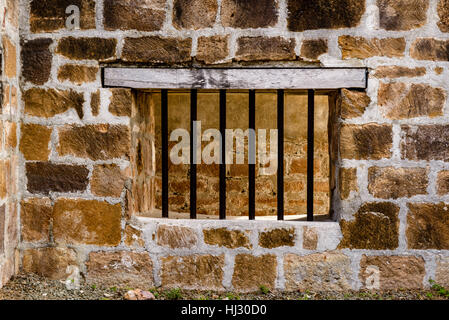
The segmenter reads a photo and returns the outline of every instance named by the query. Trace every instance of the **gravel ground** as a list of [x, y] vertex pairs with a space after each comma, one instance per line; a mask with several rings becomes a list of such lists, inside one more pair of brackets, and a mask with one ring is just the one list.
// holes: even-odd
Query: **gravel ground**
[[[364, 291], [340, 293], [334, 292], [321, 293], [303, 292], [292, 292], [288, 293], [278, 292], [260, 292], [248, 294], [238, 294], [230, 292], [226, 293], [219, 293], [207, 291], [190, 291], [174, 289], [169, 290], [142, 288], [153, 292], [157, 299], [162, 300], [186, 299], [193, 300], [217, 300], [221, 299], [232, 300], [320, 300], [324, 299], [339, 300], [440, 300], [444, 299], [449, 300], [449, 293], [443, 288], [434, 286], [433, 289], [417, 291], [411, 290], [403, 290], [379, 292], [368, 292]], [[34, 275], [30, 275], [20, 274], [15, 277], [0, 290], [0, 300], [123, 300], [124, 295], [130, 288], [105, 287], [82, 284], [80, 290], [67, 290], [64, 283], [60, 281], [50, 280]]]

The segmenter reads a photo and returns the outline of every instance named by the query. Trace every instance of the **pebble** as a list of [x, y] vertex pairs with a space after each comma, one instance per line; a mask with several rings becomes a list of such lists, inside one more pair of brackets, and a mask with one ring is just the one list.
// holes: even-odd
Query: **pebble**
[[155, 297], [151, 292], [142, 290], [141, 289], [137, 289], [135, 290], [131, 290], [127, 292], [124, 296], [125, 300], [155, 300]]

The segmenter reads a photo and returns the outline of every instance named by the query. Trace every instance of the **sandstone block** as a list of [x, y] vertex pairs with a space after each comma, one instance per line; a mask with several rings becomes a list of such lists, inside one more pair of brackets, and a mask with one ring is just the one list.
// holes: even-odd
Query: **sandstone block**
[[449, 125], [424, 125], [414, 126], [405, 125], [401, 126], [402, 132], [401, 153], [403, 159], [416, 160], [441, 160], [446, 162], [449, 161], [449, 150], [448, 146], [449, 132]]
[[449, 40], [439, 40], [431, 38], [419, 38], [413, 42], [410, 51], [410, 56], [414, 59], [421, 60], [444, 61], [449, 61]]
[[81, 65], [66, 64], [60, 67], [58, 71], [58, 80], [62, 82], [67, 81], [80, 85], [86, 83], [95, 82], [97, 77], [98, 71], [99, 71], [98, 67], [81, 66]]
[[438, 3], [437, 11], [438, 9], [438, 15], [440, 19], [438, 23], [437, 22], [439, 29], [443, 32], [449, 32], [449, 1], [447, 0], [440, 0]]
[[48, 241], [50, 234], [50, 220], [52, 217], [53, 210], [50, 198], [28, 198], [21, 201], [21, 224], [22, 240], [26, 242], [39, 241]]
[[194, 30], [213, 27], [215, 22], [218, 8], [217, 0], [174, 0], [173, 11], [173, 24], [175, 28], [180, 29], [194, 29]]
[[28, 81], [36, 85], [42, 85], [48, 81], [50, 75], [52, 63], [52, 55], [48, 47], [52, 44], [53, 40], [48, 38], [43, 38], [41, 39], [29, 40], [29, 41], [21, 43], [21, 52], [22, 74], [25, 81]]
[[344, 119], [349, 119], [359, 117], [363, 115], [366, 108], [370, 105], [371, 100], [365, 92], [358, 91], [354, 90], [342, 89], [339, 99], [340, 116]]
[[392, 30], [396, 31], [403, 30], [412, 30], [421, 27], [427, 23], [427, 12], [429, 5], [429, 1], [425, 0], [377, 0], [377, 4], [379, 8], [379, 23], [380, 27], [386, 30]]
[[389, 57], [391, 58], [404, 56], [404, 54], [406, 43], [404, 38], [389, 38], [377, 39], [379, 38], [368, 39], [360, 37], [347, 36], [346, 35], [338, 37], [338, 43], [341, 49], [343, 59], [355, 58], [360, 59], [365, 59], [376, 56]]
[[21, 137], [19, 149], [23, 153], [25, 160], [30, 160], [47, 161], [50, 153], [49, 146], [51, 135], [52, 129], [45, 126], [40, 125], [36, 124], [21, 124]]
[[449, 171], [445, 170], [438, 172], [437, 183], [437, 191], [438, 195], [444, 195], [449, 193]]
[[211, 245], [216, 245], [225, 247], [233, 249], [241, 247], [250, 248], [252, 247], [248, 237], [248, 233], [240, 230], [230, 230], [226, 228], [219, 228], [215, 229], [203, 229], [204, 240], [206, 244]]
[[65, 280], [69, 275], [67, 272], [67, 266], [78, 266], [76, 252], [73, 250], [68, 248], [52, 247], [46, 248], [28, 249], [23, 252], [22, 267], [24, 272], [33, 273], [55, 280]]
[[222, 36], [219, 35], [215, 36], [208, 37], [204, 36], [198, 38], [198, 42], [196, 59], [207, 64], [212, 64], [217, 63], [226, 59], [229, 53], [229, 47], [228, 43], [229, 39], [229, 36]]
[[426, 73], [426, 68], [424, 67], [420, 67], [412, 68], [400, 66], [381, 66], [376, 68], [374, 76], [378, 78], [393, 78], [408, 77], [406, 78], [419, 77], [424, 76]]
[[351, 192], [352, 191], [358, 191], [357, 173], [357, 169], [355, 168], [340, 168], [339, 171], [339, 186], [340, 196], [342, 200], [348, 199]]
[[125, 186], [125, 183], [128, 177], [126, 170], [122, 170], [116, 164], [112, 164], [95, 165], [91, 179], [91, 190], [94, 195], [102, 197], [112, 197], [119, 198]]
[[175, 226], [163, 225], [159, 225], [157, 231], [157, 244], [161, 246], [167, 247], [172, 249], [185, 248], [192, 248], [196, 245], [198, 241], [196, 232], [192, 229], [187, 227]]
[[449, 258], [447, 257], [440, 256], [436, 258], [437, 265], [435, 279], [436, 283], [447, 288], [448, 286], [449, 288]]
[[259, 246], [266, 248], [275, 248], [283, 246], [289, 246], [291, 247], [295, 245], [295, 228], [282, 228], [276, 229], [259, 233]]
[[238, 48], [235, 58], [238, 61], [262, 61], [267, 60], [271, 61], [288, 60], [296, 60], [295, 47], [295, 39], [286, 39], [279, 37], [242, 37], [237, 40]]
[[260, 286], [263, 285], [270, 289], [274, 289], [275, 282], [277, 275], [277, 263], [276, 256], [267, 254], [268, 255], [256, 256], [248, 254], [238, 254], [235, 258], [234, 272], [232, 280], [232, 284], [235, 289], [239, 291], [255, 291], [259, 290]]
[[260, 28], [274, 26], [278, 20], [277, 3], [273, 0], [222, 0], [221, 15], [221, 21], [223, 26], [237, 28]]
[[303, 249], [310, 250], [316, 250], [318, 245], [319, 235], [316, 228], [312, 227], [303, 227]]
[[131, 90], [118, 88], [114, 88], [109, 90], [113, 93], [110, 101], [109, 110], [110, 113], [116, 116], [124, 116], [131, 117], [132, 102], [133, 104]]
[[101, 62], [110, 60], [116, 58], [116, 51], [117, 39], [91, 38], [81, 38], [67, 37], [59, 40], [56, 52], [57, 53], [73, 60], [97, 60]]

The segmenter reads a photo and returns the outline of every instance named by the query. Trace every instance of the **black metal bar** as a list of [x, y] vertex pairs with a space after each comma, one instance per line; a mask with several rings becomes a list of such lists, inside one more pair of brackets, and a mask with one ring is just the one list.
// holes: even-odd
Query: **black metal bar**
[[277, 182], [277, 212], [278, 220], [284, 220], [284, 90], [277, 90], [277, 116], [278, 138], [278, 153], [277, 157], [278, 159]]
[[169, 214], [168, 191], [168, 129], [168, 90], [164, 89], [161, 92], [161, 116], [162, 154], [162, 218], [168, 218]]
[[307, 221], [313, 221], [313, 214], [314, 206], [313, 208], [314, 190], [314, 117], [315, 101], [314, 103], [315, 94], [314, 90], [308, 90], [308, 128], [307, 151]]
[[222, 89], [219, 96], [220, 98], [220, 122], [221, 144], [220, 166], [219, 181], [219, 219], [226, 219], [226, 142], [226, 95], [226, 90]]
[[249, 169], [248, 180], [249, 212], [249, 220], [255, 220], [255, 162], [251, 163], [252, 157], [255, 161], [255, 145], [256, 147], [255, 135], [250, 134], [253, 129], [255, 133], [255, 90], [249, 90], [249, 118], [248, 151], [248, 157]]
[[197, 166], [196, 168], [197, 158], [196, 151], [198, 146], [197, 145], [197, 133], [194, 129], [194, 123], [197, 119], [197, 89], [192, 89], [190, 93], [190, 218], [195, 220], [197, 216], [196, 209], [197, 195], [196, 191], [197, 181]]

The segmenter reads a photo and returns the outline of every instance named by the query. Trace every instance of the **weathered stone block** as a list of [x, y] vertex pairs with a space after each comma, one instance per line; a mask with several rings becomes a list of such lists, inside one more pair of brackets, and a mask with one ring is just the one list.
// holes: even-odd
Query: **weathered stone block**
[[447, 162], [449, 161], [449, 125], [424, 125], [414, 126], [404, 125], [401, 126], [402, 132], [401, 154], [403, 159], [416, 160], [441, 160]]
[[426, 73], [426, 68], [424, 67], [420, 67], [412, 68], [401, 66], [378, 66], [375, 71], [374, 76], [378, 78], [393, 78], [408, 77], [406, 78], [419, 77], [424, 76]]
[[58, 80], [62, 82], [67, 80], [78, 85], [82, 84], [96, 81], [98, 72], [99, 71], [98, 67], [92, 67], [79, 65], [67, 64], [60, 67], [58, 71]]
[[186, 62], [191, 60], [191, 39], [165, 38], [157, 36], [149, 36], [151, 37], [131, 38], [126, 38], [125, 41], [122, 53], [122, 60], [128, 62], [157, 63], [165, 63], [169, 64]]
[[232, 230], [225, 228], [219, 228], [215, 229], [203, 229], [204, 240], [206, 244], [211, 245], [216, 245], [225, 247], [230, 248], [237, 248], [241, 247], [250, 248], [252, 247], [249, 241], [248, 233], [240, 230]]
[[317, 248], [319, 237], [317, 229], [313, 227], [309, 227], [305, 226], [307, 227], [303, 227], [303, 249], [310, 250], [316, 250]]
[[343, 291], [352, 289], [351, 284], [352, 273], [350, 265], [352, 260], [347, 256], [341, 253], [330, 252], [320, 253], [303, 256], [292, 254], [286, 254], [284, 257], [284, 273], [286, 281], [285, 286], [288, 291], [301, 291], [310, 290], [315, 292], [332, 291]]
[[81, 120], [83, 117], [83, 107], [84, 99], [83, 94], [72, 90], [47, 89], [35, 88], [25, 91], [23, 98], [25, 105], [25, 113], [32, 116], [49, 118], [65, 112], [70, 109], [74, 109]]
[[221, 21], [223, 26], [237, 28], [260, 28], [274, 26], [278, 20], [277, 3], [273, 0], [223, 0], [221, 10]]
[[405, 47], [406, 45], [405, 38], [389, 38], [377, 39], [379, 38], [368, 39], [361, 37], [356, 37], [344, 35], [338, 38], [338, 43], [341, 49], [343, 59], [355, 58], [360, 59], [364, 59], [377, 56], [389, 57], [391, 58], [404, 56]]
[[358, 191], [357, 173], [357, 169], [355, 168], [340, 168], [339, 171], [339, 188], [341, 201], [342, 200], [348, 199], [351, 192], [352, 191]]
[[414, 289], [421, 289], [423, 286], [423, 282], [425, 274], [425, 269], [424, 260], [422, 257], [408, 256], [369, 256], [363, 255], [360, 264], [360, 270], [359, 277], [364, 287], [369, 287], [373, 285], [370, 281], [374, 270], [379, 272], [379, 280], [380, 290], [384, 290], [405, 289], [409, 290]]
[[66, 57], [73, 60], [97, 60], [101, 62], [110, 60], [116, 58], [116, 51], [117, 39], [89, 38], [81, 38], [67, 37], [59, 40], [58, 45], [55, 52]]
[[289, 246], [291, 247], [295, 245], [295, 228], [281, 228], [259, 233], [259, 246], [266, 248], [275, 248], [283, 246]]
[[429, 0], [377, 0], [377, 4], [379, 8], [379, 24], [381, 28], [388, 30], [393, 30], [397, 31], [402, 30], [412, 30], [421, 27], [427, 23], [427, 12], [429, 5]]
[[235, 289], [239, 291], [255, 291], [259, 290], [260, 286], [263, 285], [270, 289], [273, 289], [275, 285], [275, 281], [277, 277], [277, 263], [276, 256], [267, 254], [259, 256], [255, 256], [248, 254], [238, 254], [235, 258], [234, 272], [232, 280], [232, 284]]
[[58, 199], [54, 206], [53, 234], [56, 242], [64, 244], [81, 244], [107, 246], [116, 246], [120, 243], [121, 237], [121, 227], [120, 223], [121, 217], [121, 203], [113, 205], [106, 202], [91, 200]]
[[8, 36], [4, 35], [2, 37], [3, 49], [4, 69], [3, 71], [5, 76], [11, 79], [16, 77], [17, 73], [17, 50], [16, 46], [11, 40]]
[[50, 234], [50, 220], [52, 217], [53, 210], [51, 200], [48, 198], [28, 198], [21, 201], [21, 211], [20, 215], [21, 223], [22, 240], [26, 242], [39, 241], [48, 241]]
[[431, 38], [421, 38], [414, 41], [411, 47], [410, 51], [410, 55], [413, 59], [422, 60], [445, 61], [449, 61], [449, 40], [439, 40]]
[[125, 235], [124, 242], [126, 246], [133, 247], [143, 247], [145, 246], [145, 242], [143, 238], [143, 235], [141, 230], [129, 224], [125, 226]]
[[436, 283], [447, 288], [448, 286], [449, 288], [449, 257], [438, 256], [436, 260], [437, 264], [435, 279]]
[[98, 124], [96, 125], [76, 126], [68, 125], [59, 129], [59, 143], [58, 152], [61, 156], [70, 155], [82, 158], [88, 158], [92, 160], [103, 160], [116, 158], [129, 159], [130, 138], [129, 127], [121, 125]]
[[53, 40], [48, 38], [43, 38], [41, 39], [30, 40], [26, 42], [22, 41], [21, 46], [21, 51], [22, 75], [25, 81], [29, 81], [36, 85], [42, 85], [48, 81], [50, 75], [52, 63], [52, 55], [48, 47], [53, 43]]
[[392, 125], [381, 125], [373, 123], [368, 124], [360, 125], [343, 125], [341, 129], [340, 152], [341, 157], [345, 159], [358, 159], [356, 160], [371, 159], [378, 160], [384, 158], [388, 158], [391, 156], [392, 138]]
[[0, 206], [0, 254], [4, 254], [5, 248], [4, 244], [5, 240], [5, 227], [6, 221], [5, 206], [4, 204]]
[[212, 64], [220, 62], [224, 60], [228, 57], [229, 51], [229, 46], [228, 44], [229, 40], [229, 36], [222, 36], [218, 35], [216, 36], [207, 37], [203, 36], [198, 38], [197, 52], [196, 59], [207, 64]]
[[405, 168], [383, 167], [370, 167], [368, 170], [368, 190], [375, 198], [390, 199], [396, 199], [404, 197], [410, 197], [422, 194], [427, 194], [428, 178], [428, 170], [425, 168]]
[[127, 30], [150, 31], [156, 31], [161, 29], [165, 20], [165, 1], [161, 0], [135, 0], [131, 1], [125, 0], [104, 0], [103, 23], [106, 30]]
[[181, 287], [186, 289], [217, 290], [223, 290], [222, 281], [223, 281], [224, 255], [217, 256], [207, 255], [194, 255], [190, 256], [170, 256], [161, 258], [161, 281], [162, 287], [171, 288], [176, 288]]
[[54, 164], [47, 162], [30, 162], [25, 165], [26, 169], [27, 185], [27, 190], [32, 193], [48, 195], [51, 192], [77, 192], [87, 190], [89, 170], [85, 166], [58, 164]]
[[409, 203], [408, 206], [409, 210], [407, 216], [407, 227], [406, 232], [408, 247], [410, 249], [432, 249], [445, 250], [449, 249], [449, 216], [448, 212], [449, 208], [447, 204], [443, 203], [434, 204], [432, 203]]
[[100, 94], [100, 90], [96, 90], [98, 91], [92, 93], [91, 96], [91, 111], [93, 116], [98, 116], [100, 110], [101, 98]]
[[437, 191], [438, 195], [444, 195], [449, 193], [449, 171], [445, 170], [438, 172], [437, 183]]
[[343, 238], [339, 245], [339, 248], [363, 249], [384, 250], [390, 249], [392, 250], [397, 248], [399, 243], [398, 237], [399, 235], [399, 218], [398, 220], [399, 207], [390, 202], [381, 202], [377, 203], [366, 203], [361, 206], [352, 221], [345, 220], [341, 220], [340, 223]]
[[371, 100], [365, 92], [359, 91], [354, 90], [342, 89], [338, 100], [339, 104], [341, 118], [345, 119], [349, 119], [359, 117], [363, 115], [366, 108], [370, 105]]
[[133, 104], [132, 97], [132, 92], [128, 89], [114, 88], [110, 90], [112, 94], [110, 101], [109, 110], [110, 113], [116, 116], [124, 116], [131, 117], [132, 102]]
[[437, 22], [439, 29], [443, 32], [449, 32], [449, 0], [440, 0], [438, 3], [437, 11], [438, 9], [438, 15], [440, 19], [438, 23]]
[[116, 252], [91, 252], [86, 263], [87, 273], [86, 281], [89, 283], [96, 283], [105, 286], [140, 288], [148, 289], [154, 286], [153, 275], [153, 263], [148, 253], [144, 252], [140, 253], [128, 251], [118, 251]]
[[30, 160], [47, 161], [50, 153], [49, 146], [51, 135], [52, 129], [45, 126], [40, 125], [36, 124], [21, 124], [21, 137], [19, 149], [23, 153], [25, 160]]
[[286, 39], [279, 37], [242, 37], [237, 40], [238, 48], [235, 58], [238, 61], [254, 61], [267, 60], [271, 61], [286, 60], [296, 60], [296, 55], [294, 50], [295, 46], [295, 39]]
[[112, 197], [119, 198], [125, 186], [125, 183], [129, 175], [126, 172], [126, 170], [121, 170], [120, 167], [114, 164], [95, 165], [91, 179], [91, 190], [94, 195], [102, 197]]
[[28, 249], [23, 252], [22, 265], [23, 272], [33, 273], [55, 280], [65, 280], [69, 275], [67, 272], [67, 266], [78, 266], [76, 252], [73, 250], [68, 248], [52, 247], [46, 248]]
[[194, 29], [194, 30], [213, 27], [215, 22], [218, 8], [217, 0], [174, 0], [173, 9], [173, 24], [175, 28], [180, 29]]
[[328, 52], [328, 46], [327, 39], [310, 39], [306, 40], [303, 40], [301, 47], [301, 51], [300, 56], [306, 60], [317, 61], [320, 55], [324, 54]]
[[300, 31], [320, 29], [335, 29], [356, 27], [360, 22], [362, 16], [365, 11], [365, 1], [353, 0], [318, 0], [314, 1], [304, 0], [288, 0], [287, 8], [288, 10], [288, 29], [291, 31]]
[[379, 107], [383, 115], [390, 119], [400, 119], [426, 116], [427, 117], [436, 117], [442, 115], [446, 99], [446, 94], [444, 90], [439, 88], [435, 88], [424, 84], [408, 84], [400, 82], [390, 83], [385, 83], [381, 82], [378, 93], [378, 101]]
[[80, 9], [80, 29], [95, 29], [95, 0], [32, 0], [30, 4], [30, 28], [32, 33], [46, 32], [50, 32], [66, 28], [66, 20], [69, 16], [66, 12], [66, 8], [73, 4]]
[[196, 245], [198, 241], [196, 232], [192, 229], [187, 227], [175, 226], [163, 225], [159, 225], [157, 231], [157, 244], [161, 246], [167, 247], [172, 249], [183, 248], [192, 248]]

